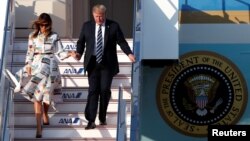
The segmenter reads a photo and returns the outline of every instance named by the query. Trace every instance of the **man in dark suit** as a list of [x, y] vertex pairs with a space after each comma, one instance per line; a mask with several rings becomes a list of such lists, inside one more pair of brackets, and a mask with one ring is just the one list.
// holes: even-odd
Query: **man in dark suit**
[[93, 129], [96, 127], [95, 122], [98, 106], [98, 101], [100, 98], [99, 113], [99, 117], [100, 125], [106, 125], [106, 116], [108, 104], [111, 96], [111, 86], [113, 77], [119, 72], [119, 67], [117, 55], [117, 44], [121, 46], [122, 51], [128, 56], [131, 62], [135, 62], [135, 58], [120, 28], [119, 24], [112, 20], [106, 19], [106, 7], [103, 5], [95, 5], [92, 10], [94, 20], [89, 21], [84, 23], [81, 31], [80, 36], [77, 42], [77, 49], [75, 54], [75, 58], [79, 61], [85, 50], [84, 59], [84, 67], [87, 72], [88, 76], [89, 88], [88, 93], [87, 104], [85, 110], [85, 118], [89, 121], [85, 129]]

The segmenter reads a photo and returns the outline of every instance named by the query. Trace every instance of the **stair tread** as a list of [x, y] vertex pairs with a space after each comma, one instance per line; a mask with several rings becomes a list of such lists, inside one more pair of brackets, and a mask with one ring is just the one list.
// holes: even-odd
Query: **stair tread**
[[[51, 114], [53, 114], [53, 116], [60, 116], [64, 115], [73, 114], [84, 115], [84, 114], [83, 110], [82, 112], [77, 111], [76, 113], [76, 111], [70, 112], [72, 111], [66, 112], [56, 112], [50, 111], [48, 112], [49, 116]], [[32, 111], [15, 111], [14, 115], [23, 116], [28, 115], [26, 114], [34, 115], [34, 112]], [[110, 113], [108, 110], [107, 115], [116, 115], [117, 113], [118, 112], [114, 112], [110, 111]], [[128, 114], [131, 114], [131, 112], [129, 111], [125, 112]]]
[[[51, 130], [59, 128], [62, 128], [67, 130], [71, 130], [72, 128], [76, 129], [80, 129], [85, 130], [85, 127], [87, 126], [81, 125], [45, 125], [47, 126], [43, 126], [43, 130], [47, 130], [45, 129]], [[116, 130], [117, 126], [118, 125], [104, 125], [106, 126], [96, 124], [96, 128], [92, 130]], [[23, 130], [27, 130], [27, 129], [29, 130], [37, 127], [35, 126], [37, 125], [14, 125], [15, 130], [16, 129]], [[127, 125], [127, 127], [130, 127], [130, 125]]]
[[[12, 49], [14, 50], [9, 50], [9, 52], [11, 52], [15, 54], [23, 54], [27, 53], [26, 49], [22, 50], [16, 49]], [[119, 49], [117, 51], [118, 54], [123, 54], [123, 51]]]
[[[96, 140], [101, 141], [114, 141], [117, 139], [115, 138], [108, 137], [94, 138], [95, 137], [91, 138], [87, 138], [83, 137], [79, 138], [48, 138], [50, 137], [46, 138], [46, 136], [44, 139], [44, 137], [40, 139], [34, 138], [14, 138], [14, 141], [59, 141], [57, 140], [64, 141], [84, 141], [82, 140], [91, 141], [98, 141]], [[129, 141], [129, 139], [127, 140]]]
[[[88, 76], [83, 74], [73, 75], [65, 74], [61, 74], [62, 77], [86, 77]], [[119, 78], [126, 78], [131, 77], [131, 74], [118, 74], [114, 76], [114, 79]]]
[[[84, 102], [87, 102], [87, 99], [82, 99], [78, 100], [65, 100], [62, 102], [56, 103], [59, 104], [76, 104], [81, 103], [79, 104], [84, 104]], [[30, 100], [25, 99], [15, 99], [13, 100], [15, 103], [19, 103], [34, 104], [29, 101]], [[110, 99], [109, 103], [118, 103], [119, 100], [117, 99]], [[129, 99], [123, 99], [128, 103], [129, 103], [132, 101]], [[29, 103], [26, 103], [27, 102]]]
[[[115, 127], [110, 128], [100, 127], [97, 124], [97, 128], [90, 130], [85, 130], [84, 126], [80, 128], [74, 128], [70, 127], [64, 128], [60, 127], [56, 128], [47, 128], [49, 127], [43, 128], [43, 138], [51, 138], [55, 139], [68, 138], [72, 139], [79, 138], [87, 138], [85, 139], [92, 138], [112, 138], [116, 138], [117, 130]], [[21, 139], [24, 138], [34, 138], [35, 136], [36, 131], [35, 128], [36, 128], [35, 126], [31, 128], [15, 128], [15, 136], [13, 137]], [[129, 134], [130, 128], [126, 128], [127, 136], [128, 137], [130, 137], [130, 132]]]
[[[60, 62], [59, 65], [76, 65], [83, 66], [83, 62]], [[119, 66], [130, 66], [133, 64], [130, 62], [119, 62]], [[23, 65], [26, 63], [24, 62], [13, 62], [10, 64], [15, 65]]]
[[[83, 86], [79, 87], [62, 87], [62, 90], [88, 90], [88, 88], [90, 87], [86, 86], [81, 87]], [[126, 90], [131, 90], [131, 87], [129, 86], [123, 86], [123, 88], [121, 89]], [[111, 86], [111, 90], [119, 90], [119, 87], [113, 86]]]

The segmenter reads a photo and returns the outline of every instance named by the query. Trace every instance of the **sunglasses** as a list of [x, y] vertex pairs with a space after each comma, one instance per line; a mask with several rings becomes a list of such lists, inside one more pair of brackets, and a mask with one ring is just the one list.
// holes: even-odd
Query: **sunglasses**
[[44, 27], [45, 26], [46, 27], [50, 24], [40, 24], [40, 27]]

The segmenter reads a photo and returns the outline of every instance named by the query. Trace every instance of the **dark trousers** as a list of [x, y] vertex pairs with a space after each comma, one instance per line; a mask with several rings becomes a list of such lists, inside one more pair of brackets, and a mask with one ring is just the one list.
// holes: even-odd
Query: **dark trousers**
[[108, 68], [102, 65], [96, 64], [95, 64], [93, 68], [89, 71], [88, 72], [89, 91], [88, 92], [87, 104], [85, 108], [85, 118], [90, 122], [95, 122], [96, 117], [97, 113], [98, 105], [98, 99], [99, 101], [99, 119], [101, 122], [105, 122], [106, 121], [106, 117], [107, 109], [111, 95], [111, 85], [113, 77], [111, 74], [111, 73]]

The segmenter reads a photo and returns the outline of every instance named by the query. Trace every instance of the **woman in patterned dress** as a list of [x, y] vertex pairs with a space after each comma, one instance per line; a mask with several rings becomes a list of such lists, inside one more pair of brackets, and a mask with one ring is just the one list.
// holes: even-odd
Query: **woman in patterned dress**
[[[36, 128], [36, 138], [42, 138], [42, 127], [41, 123], [43, 118], [43, 125], [49, 125], [48, 111], [51, 104], [54, 108], [56, 102], [62, 101], [61, 92], [61, 77], [58, 66], [58, 59], [64, 59], [70, 57], [72, 52], [66, 51], [64, 50], [61, 42], [58, 36], [58, 34], [52, 31], [52, 21], [50, 15], [46, 13], [41, 13], [37, 20], [33, 22], [32, 26], [35, 30], [29, 34], [27, 54], [26, 53], [25, 67], [18, 71], [15, 76], [17, 80], [13, 80], [18, 82], [14, 91], [16, 92], [20, 91], [25, 97], [34, 103], [34, 108], [36, 120], [37, 127]], [[11, 75], [9, 71], [7, 71], [7, 75]]]

